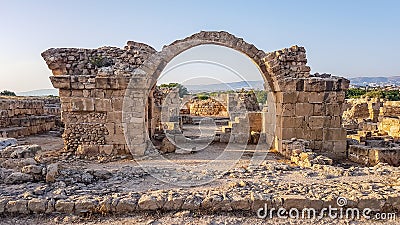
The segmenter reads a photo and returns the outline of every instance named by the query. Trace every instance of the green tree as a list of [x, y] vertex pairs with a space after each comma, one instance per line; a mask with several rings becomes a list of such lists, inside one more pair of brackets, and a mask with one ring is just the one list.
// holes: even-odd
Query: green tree
[[16, 94], [14, 92], [6, 90], [5, 90], [1, 92], [0, 91], [0, 95], [7, 96], [16, 96]]
[[186, 87], [178, 83], [171, 83], [167, 84], [161, 84], [160, 87], [163, 88], [179, 88], [179, 95], [181, 98], [185, 95], [188, 95], [189, 93]]
[[365, 89], [357, 88], [349, 88], [346, 92], [345, 97], [347, 98], [345, 99], [359, 98], [364, 95], [366, 94], [366, 90]]
[[254, 92], [256, 96], [258, 104], [259, 103], [265, 104], [267, 100], [267, 92], [263, 90], [255, 90]]
[[400, 94], [399, 90], [392, 90], [390, 91], [385, 91], [383, 94], [385, 99], [389, 100], [390, 101], [400, 101]]
[[198, 95], [197, 93], [197, 98], [201, 100], [207, 100], [209, 97], [210, 96], [206, 93], [199, 93]]

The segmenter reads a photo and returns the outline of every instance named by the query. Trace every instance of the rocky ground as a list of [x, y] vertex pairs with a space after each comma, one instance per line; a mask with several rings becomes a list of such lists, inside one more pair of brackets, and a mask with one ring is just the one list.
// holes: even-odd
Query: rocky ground
[[41, 216], [30, 216], [8, 217], [4, 218], [0, 223], [3, 224], [23, 225], [28, 224], [44, 224], [53, 225], [62, 223], [65, 224], [92, 224], [119, 225], [123, 224], [154, 225], [168, 224], [185, 225], [205, 225], [250, 224], [291, 225], [298, 224], [302, 225], [311, 224], [320, 224], [329, 225], [333, 224], [348, 225], [370, 225], [374, 224], [387, 225], [397, 225], [400, 221], [399, 219], [393, 220], [369, 220], [363, 219], [357, 220], [324, 218], [320, 220], [300, 219], [281, 219], [277, 218], [267, 219], [259, 219], [249, 214], [237, 213], [221, 213], [217, 215], [208, 215], [192, 213], [188, 211], [184, 211], [180, 212], [151, 215], [144, 213], [139, 213], [138, 215], [126, 216], [90, 216], [86, 217], [71, 215], [54, 215], [45, 217]]
[[[298, 220], [278, 219], [257, 219], [256, 211], [265, 204], [272, 207], [297, 208], [312, 207], [319, 210], [329, 205], [337, 206], [337, 197], [344, 197], [347, 201], [345, 207], [370, 208], [375, 212], [398, 212], [400, 208], [400, 169], [383, 164], [372, 167], [361, 167], [349, 162], [343, 162], [333, 165], [314, 165], [310, 168], [302, 168], [293, 164], [273, 153], [268, 153], [260, 164], [254, 164], [253, 155], [257, 150], [249, 146], [232, 168], [227, 167], [223, 170], [208, 163], [212, 161], [225, 166], [229, 158], [218, 158], [222, 152], [231, 152], [237, 157], [233, 147], [227, 149], [225, 144], [213, 144], [201, 151], [182, 155], [172, 153], [162, 156], [155, 154], [134, 160], [127, 157], [116, 157], [111, 160], [100, 157], [89, 159], [78, 159], [60, 151], [50, 151], [51, 147], [60, 145], [60, 139], [51, 135], [42, 135], [17, 141], [21, 144], [39, 144], [4, 148], [1, 153], [0, 211], [5, 217], [2, 223], [52, 224], [62, 222], [70, 223], [107, 224], [141, 223], [147, 224], [295, 224]], [[335, 224], [340, 221], [326, 218], [318, 222], [324, 224]], [[359, 224], [376, 222], [359, 219], [351, 223]], [[349, 221], [343, 220], [339, 222], [346, 225]], [[304, 224], [308, 224], [307, 220], [300, 220]], [[36, 216], [44, 213], [49, 216]]]

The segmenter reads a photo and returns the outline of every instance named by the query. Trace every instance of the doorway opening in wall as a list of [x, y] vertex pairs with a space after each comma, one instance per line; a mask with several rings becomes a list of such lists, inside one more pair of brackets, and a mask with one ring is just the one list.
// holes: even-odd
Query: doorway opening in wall
[[[235, 50], [217, 45], [207, 44], [194, 47], [181, 53], [172, 59], [163, 70], [156, 84], [153, 88], [149, 96], [147, 108], [147, 122], [149, 137], [156, 149], [161, 153], [172, 153], [181, 154], [194, 153], [198, 155], [212, 155], [224, 150], [228, 143], [244, 144], [250, 151], [254, 146], [263, 141], [265, 118], [265, 113], [267, 109], [267, 93], [264, 86], [264, 79], [257, 65], [247, 56]], [[198, 154], [203, 152], [207, 154]]]

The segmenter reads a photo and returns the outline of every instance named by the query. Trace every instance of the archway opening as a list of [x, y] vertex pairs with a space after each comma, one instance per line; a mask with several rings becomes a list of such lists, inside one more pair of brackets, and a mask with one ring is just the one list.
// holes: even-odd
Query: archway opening
[[158, 78], [157, 83], [153, 87], [148, 98], [146, 123], [150, 140], [155, 148], [162, 153], [197, 153], [207, 151], [223, 150], [228, 143], [236, 143], [244, 145], [251, 150], [258, 144], [266, 142], [266, 120], [268, 112], [267, 97], [270, 89], [258, 66], [254, 63], [250, 57], [236, 50], [230, 48], [212, 44], [204, 44], [189, 49], [175, 56], [165, 67]]

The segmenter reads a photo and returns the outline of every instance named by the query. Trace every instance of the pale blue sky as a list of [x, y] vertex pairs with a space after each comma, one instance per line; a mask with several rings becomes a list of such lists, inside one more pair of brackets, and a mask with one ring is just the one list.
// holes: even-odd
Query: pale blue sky
[[106, 45], [123, 47], [128, 39], [147, 43], [160, 50], [162, 46], [202, 30], [225, 30], [266, 51], [276, 50], [296, 44], [306, 47], [310, 66], [314, 72], [326, 72], [348, 77], [363, 76], [381, 76], [400, 75], [399, 57], [400, 47], [400, 1], [371, 1], [365, 0], [343, 1], [339, 0], [331, 1], [297, 1], [293, 0], [279, 1], [143, 1], [103, 1], [97, 0], [37, 1], [0, 0], [0, 19], [1, 23], [0, 44], [0, 90], [7, 89], [21, 91], [52, 87], [48, 78], [50, 73], [40, 56], [41, 52], [50, 47], [79, 47], [94, 48]]

